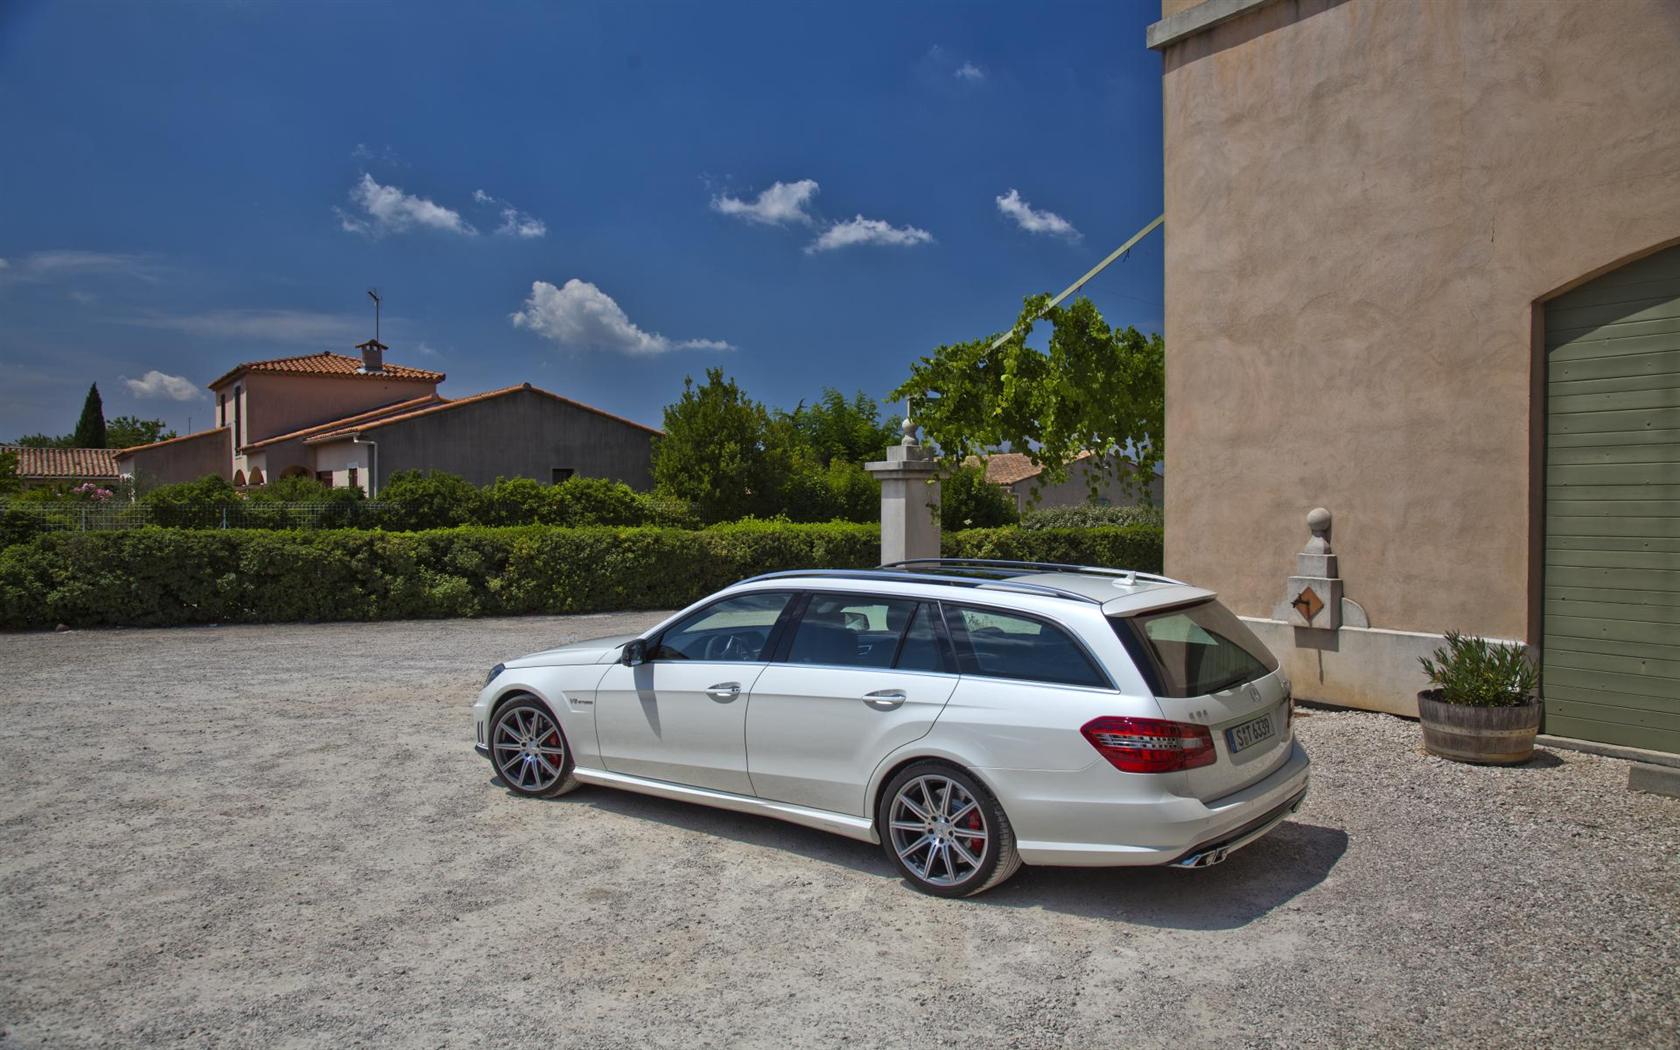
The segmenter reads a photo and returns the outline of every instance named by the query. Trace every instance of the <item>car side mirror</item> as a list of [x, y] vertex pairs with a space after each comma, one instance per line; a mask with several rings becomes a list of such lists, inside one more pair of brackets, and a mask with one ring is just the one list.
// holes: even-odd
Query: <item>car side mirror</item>
[[647, 644], [645, 640], [637, 638], [625, 643], [621, 657], [621, 661], [624, 665], [633, 667], [646, 662], [647, 658]]

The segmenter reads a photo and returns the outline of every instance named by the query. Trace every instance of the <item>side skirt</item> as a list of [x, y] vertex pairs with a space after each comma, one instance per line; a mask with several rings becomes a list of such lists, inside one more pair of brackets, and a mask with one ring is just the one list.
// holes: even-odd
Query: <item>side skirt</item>
[[746, 813], [758, 814], [841, 835], [858, 841], [880, 844], [871, 819], [708, 789], [695, 787], [574, 765], [573, 774], [579, 782], [620, 789], [675, 800]]

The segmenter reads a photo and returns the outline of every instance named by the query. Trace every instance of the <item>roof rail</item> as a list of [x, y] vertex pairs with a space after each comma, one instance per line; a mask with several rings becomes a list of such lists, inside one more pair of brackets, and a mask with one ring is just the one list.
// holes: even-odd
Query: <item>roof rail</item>
[[780, 579], [804, 578], [852, 579], [897, 582], [923, 582], [975, 588], [985, 587], [991, 590], [1001, 590], [1065, 598], [1093, 604], [1102, 604], [1094, 598], [1069, 589], [1043, 584], [1007, 579], [990, 579], [973, 576], [951, 575], [915, 572], [891, 566], [884, 566], [877, 569], [831, 569], [787, 570], [758, 575], [738, 582], [746, 583]]
[[1036, 572], [1060, 572], [1129, 578], [1178, 585], [1183, 585], [1183, 581], [1156, 574], [1134, 570], [1064, 563], [991, 559], [923, 558], [883, 564], [882, 569], [892, 568], [914, 571], [920, 567], [939, 568], [976, 573], [989, 572], [1004, 578]]

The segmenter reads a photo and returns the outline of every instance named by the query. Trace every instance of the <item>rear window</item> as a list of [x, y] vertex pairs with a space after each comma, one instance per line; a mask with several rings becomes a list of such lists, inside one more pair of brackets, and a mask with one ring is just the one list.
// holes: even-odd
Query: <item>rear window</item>
[[1193, 697], [1212, 693], [1262, 677], [1278, 668], [1277, 660], [1239, 618], [1215, 600], [1198, 604], [1113, 619], [1115, 630], [1134, 656], [1143, 655], [1153, 671], [1158, 695], [1169, 697]]

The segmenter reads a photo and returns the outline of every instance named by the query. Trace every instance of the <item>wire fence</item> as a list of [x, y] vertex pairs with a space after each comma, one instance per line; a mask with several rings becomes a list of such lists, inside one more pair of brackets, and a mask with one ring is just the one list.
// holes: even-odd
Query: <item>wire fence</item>
[[0, 521], [11, 530], [36, 531], [110, 531], [151, 526], [210, 529], [249, 528], [273, 529], [340, 528], [370, 525], [380, 520], [386, 505], [375, 502], [304, 502], [244, 500], [214, 504], [157, 504], [114, 500], [103, 502], [85, 501], [45, 502], [0, 500]]

